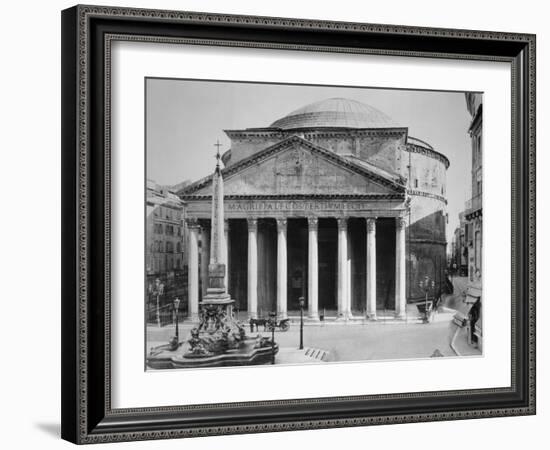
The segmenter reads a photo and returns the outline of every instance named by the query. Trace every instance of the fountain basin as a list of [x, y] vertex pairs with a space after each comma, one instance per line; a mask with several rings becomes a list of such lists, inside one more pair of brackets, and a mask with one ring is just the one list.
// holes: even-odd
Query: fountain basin
[[256, 339], [248, 338], [236, 349], [228, 349], [224, 353], [197, 357], [183, 351], [182, 347], [172, 352], [167, 344], [153, 349], [147, 357], [147, 367], [154, 369], [168, 369], [191, 368], [234, 366], [256, 365], [269, 364], [272, 362], [272, 353], [278, 354], [279, 347], [276, 343], [272, 346], [256, 347]]

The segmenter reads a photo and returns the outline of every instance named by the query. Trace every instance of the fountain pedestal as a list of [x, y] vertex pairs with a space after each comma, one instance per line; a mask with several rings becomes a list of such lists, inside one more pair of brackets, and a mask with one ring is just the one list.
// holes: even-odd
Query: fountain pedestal
[[225, 291], [223, 284], [225, 269], [224, 264], [209, 264], [209, 285], [207, 293], [200, 304], [199, 325], [191, 330], [187, 345], [178, 344], [176, 348], [168, 344], [153, 348], [147, 358], [147, 365], [153, 369], [213, 367], [266, 364], [272, 361], [273, 354], [278, 352], [277, 344], [273, 345], [270, 339], [258, 335], [252, 338], [247, 336], [244, 326], [235, 319], [233, 312], [234, 301]]

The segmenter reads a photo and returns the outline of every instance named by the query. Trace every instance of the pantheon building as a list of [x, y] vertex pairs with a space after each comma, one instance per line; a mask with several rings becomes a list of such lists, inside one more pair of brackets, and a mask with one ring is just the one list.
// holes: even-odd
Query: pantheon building
[[[414, 302], [425, 297], [420, 283], [428, 276], [435, 284], [433, 292], [437, 294], [444, 284], [446, 253], [446, 171], [450, 165], [448, 159], [429, 144], [409, 135], [407, 127], [396, 124], [384, 113], [368, 105], [350, 99], [330, 98], [303, 107], [265, 127], [225, 131], [231, 142], [231, 147], [223, 156], [225, 233], [223, 237], [228, 290], [241, 313], [246, 311], [249, 317], [265, 316], [273, 310], [282, 318], [299, 311], [299, 298], [304, 297], [308, 318], [345, 321], [393, 315], [405, 319], [407, 302]], [[209, 255], [212, 178], [206, 177], [187, 186], [178, 192], [186, 207], [189, 308], [191, 319], [197, 316], [200, 297], [205, 288]]]

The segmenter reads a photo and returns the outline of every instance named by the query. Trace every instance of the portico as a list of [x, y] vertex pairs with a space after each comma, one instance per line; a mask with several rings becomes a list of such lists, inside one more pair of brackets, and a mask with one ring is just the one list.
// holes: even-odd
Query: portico
[[[405, 242], [400, 211], [396, 210], [386, 217], [381, 210], [354, 211], [354, 216], [341, 210], [339, 216], [331, 216], [320, 210], [314, 215], [300, 216], [296, 210], [281, 210], [273, 217], [262, 214], [261, 201], [254, 206], [255, 215], [232, 216], [226, 219], [226, 236], [224, 250], [230, 270], [228, 276], [228, 289], [239, 311], [246, 311], [249, 318], [257, 318], [275, 310], [279, 318], [286, 318], [290, 312], [298, 310], [298, 300], [302, 295], [306, 300], [308, 320], [318, 321], [320, 313], [345, 322], [355, 317], [363, 317], [376, 321], [378, 309], [394, 311], [397, 317], [402, 317], [405, 310]], [[196, 240], [200, 234], [191, 227], [189, 261], [189, 287], [190, 311], [198, 311], [198, 293], [204, 271], [200, 267]], [[188, 219], [193, 226], [200, 224], [202, 260], [207, 260], [209, 237], [209, 225], [207, 219]], [[388, 243], [393, 243], [394, 252], [388, 252]]]

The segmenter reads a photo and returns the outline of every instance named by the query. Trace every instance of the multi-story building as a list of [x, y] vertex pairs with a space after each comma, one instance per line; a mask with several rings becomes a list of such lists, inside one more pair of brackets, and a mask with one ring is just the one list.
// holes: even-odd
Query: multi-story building
[[468, 225], [464, 218], [464, 211], [459, 214], [459, 225], [455, 230], [452, 243], [451, 262], [450, 267], [454, 274], [452, 275], [467, 276], [468, 272], [468, 247], [466, 242], [466, 238]]
[[482, 194], [483, 190], [482, 175], [482, 147], [482, 93], [466, 93], [466, 100], [467, 108], [472, 118], [468, 131], [471, 137], [472, 149], [472, 164], [471, 168], [472, 182], [472, 196], [465, 204], [464, 218], [466, 222], [466, 241], [468, 248], [468, 285], [466, 302], [472, 305], [470, 311], [471, 333], [470, 337], [472, 343], [480, 347], [482, 343], [481, 312], [482, 290]]
[[161, 303], [172, 302], [176, 295], [181, 300], [187, 296], [185, 267], [184, 262], [185, 245], [186, 239], [183, 223], [184, 217], [184, 203], [169, 188], [161, 186], [151, 180], [147, 180], [146, 221], [146, 249], [145, 254], [146, 258], [147, 286], [148, 296], [152, 295], [157, 277], [164, 286], [164, 292]]

